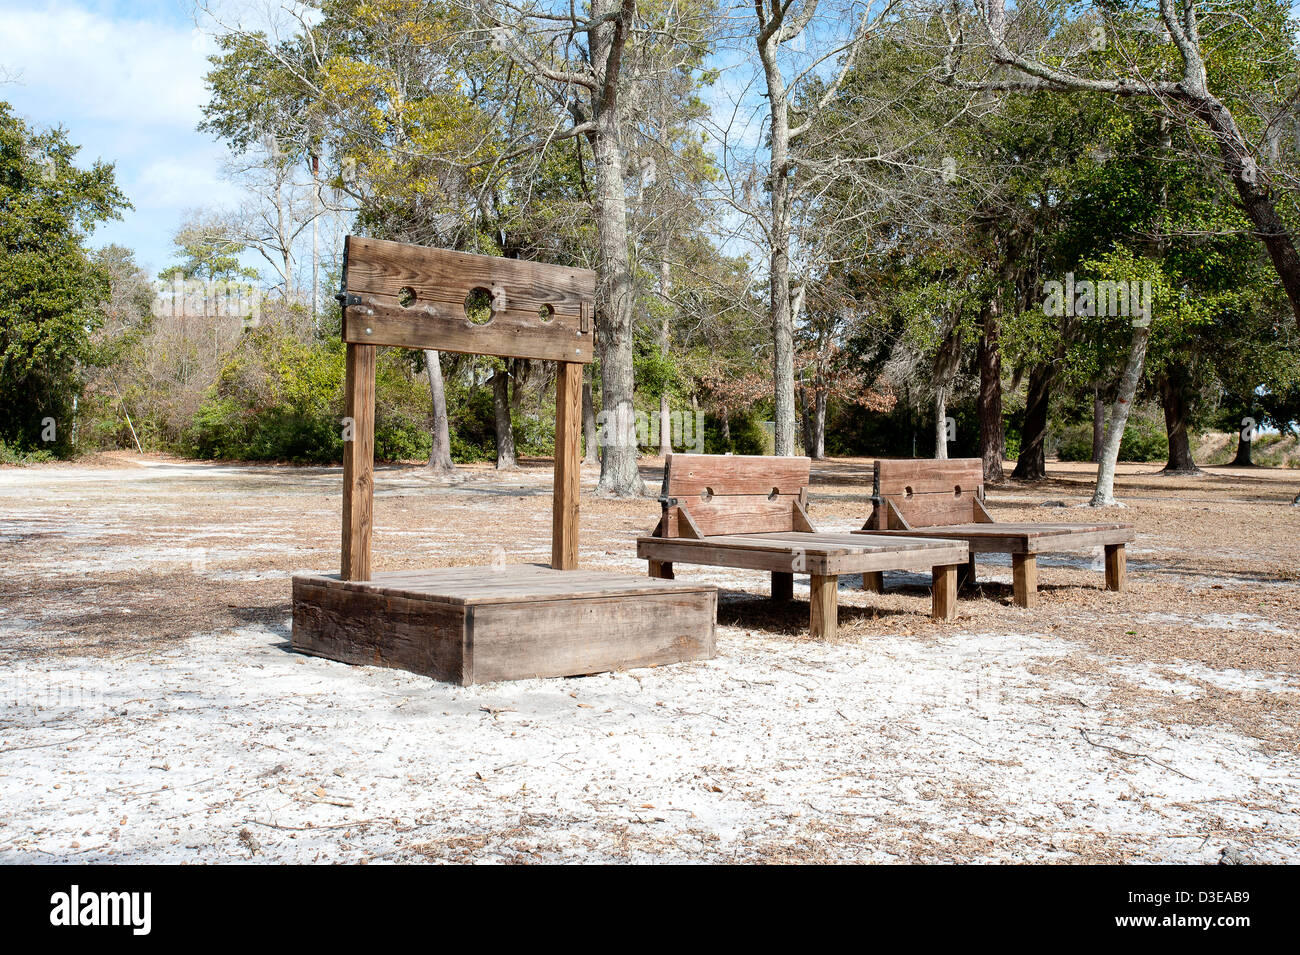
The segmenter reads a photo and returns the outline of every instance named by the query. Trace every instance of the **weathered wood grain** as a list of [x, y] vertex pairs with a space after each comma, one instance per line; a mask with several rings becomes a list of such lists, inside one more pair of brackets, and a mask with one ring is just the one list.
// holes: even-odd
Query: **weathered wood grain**
[[296, 578], [293, 582], [293, 619], [291, 645], [301, 652], [353, 664], [399, 668], [445, 681], [462, 682], [466, 612], [464, 607], [361, 590], [347, 590], [321, 583], [319, 579]]
[[934, 620], [949, 621], [955, 619], [957, 600], [957, 578], [960, 565], [943, 565], [932, 568], [932, 616]]
[[707, 585], [677, 583], [589, 571], [557, 571], [527, 566], [504, 568], [450, 568], [376, 575], [376, 581], [346, 581], [326, 575], [301, 575], [294, 579], [293, 647], [308, 653], [350, 663], [396, 667], [464, 684], [548, 676], [561, 676], [709, 658], [713, 655], [717, 589]]
[[836, 636], [838, 616], [837, 600], [838, 596], [838, 577], [814, 574], [810, 578], [810, 635], [814, 638], [830, 640]]
[[556, 421], [555, 436], [552, 529], [552, 569], [575, 570], [579, 562], [578, 530], [579, 522], [581, 397], [582, 365], [574, 362], [561, 362], [558, 366], [556, 390]]
[[1105, 545], [1105, 584], [1107, 590], [1122, 591], [1126, 589], [1126, 556], [1124, 543]]
[[343, 462], [342, 545], [341, 575], [348, 580], [367, 580], [371, 573], [371, 538], [373, 522], [375, 376], [376, 368], [376, 348], [370, 345], [347, 345], [346, 350], [345, 387], [344, 458]]
[[[586, 363], [594, 358], [589, 316], [595, 293], [595, 272], [520, 260], [474, 255], [349, 235], [345, 245], [344, 291], [361, 301], [345, 308], [343, 336], [346, 342], [435, 349], [444, 351]], [[493, 297], [492, 320], [480, 326], [469, 321], [465, 311], [465, 298], [480, 288]]]
[[1015, 606], [1028, 608], [1036, 606], [1038, 601], [1037, 583], [1038, 579], [1036, 554], [1017, 553], [1012, 555], [1013, 567], [1013, 602]]
[[466, 684], [585, 674], [706, 659], [715, 656], [716, 592], [685, 589], [639, 595], [634, 601], [620, 597], [516, 602], [472, 607]]
[[806, 457], [682, 454], [670, 454], [665, 461], [664, 495], [681, 498], [697, 497], [708, 491], [715, 496], [744, 495], [770, 495], [775, 489], [779, 494], [796, 495], [809, 484], [810, 459]]

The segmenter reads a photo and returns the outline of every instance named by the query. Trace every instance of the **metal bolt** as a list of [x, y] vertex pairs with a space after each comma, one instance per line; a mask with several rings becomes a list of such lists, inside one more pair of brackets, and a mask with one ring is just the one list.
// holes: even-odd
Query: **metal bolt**
[[367, 335], [372, 334], [372, 329], [368, 326], [365, 331]]

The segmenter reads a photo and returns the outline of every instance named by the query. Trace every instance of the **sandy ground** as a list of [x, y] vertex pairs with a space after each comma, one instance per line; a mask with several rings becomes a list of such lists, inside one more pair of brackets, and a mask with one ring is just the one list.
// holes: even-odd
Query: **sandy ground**
[[[1040, 560], [1042, 604], [1032, 611], [1011, 607], [1008, 559], [980, 562], [981, 589], [962, 596], [955, 624], [931, 623], [926, 578], [890, 574], [884, 596], [841, 580], [841, 631], [832, 643], [808, 638], [806, 581], [797, 581], [794, 606], [773, 608], [764, 574], [679, 567], [679, 577], [712, 581], [722, 588], [717, 660], [589, 677], [457, 688], [407, 674], [299, 656], [288, 649], [291, 574], [336, 567], [341, 476], [338, 470], [220, 466], [115, 455], [79, 465], [0, 470], [0, 862], [470, 861], [624, 860], [1209, 862], [1230, 848], [1257, 862], [1300, 862], [1300, 509], [1288, 505], [1300, 486], [1300, 472], [1216, 469], [1199, 478], [1166, 478], [1147, 465], [1121, 468], [1123, 511], [1059, 510], [1088, 496], [1085, 466], [1055, 465], [1048, 483], [990, 489], [993, 514], [1003, 520], [1133, 520], [1141, 536], [1130, 552], [1131, 592], [1104, 592], [1098, 554]], [[458, 484], [431, 480], [418, 469], [381, 469], [376, 502], [376, 568], [488, 563], [499, 546], [513, 562], [549, 559], [550, 464], [535, 461], [511, 475], [473, 467]], [[583, 565], [644, 573], [632, 543], [657, 517], [654, 501], [609, 501], [583, 498]], [[812, 516], [826, 530], [858, 527], [869, 508], [870, 461], [841, 459], [814, 467]], [[644, 475], [657, 486], [657, 461], [646, 460]]]

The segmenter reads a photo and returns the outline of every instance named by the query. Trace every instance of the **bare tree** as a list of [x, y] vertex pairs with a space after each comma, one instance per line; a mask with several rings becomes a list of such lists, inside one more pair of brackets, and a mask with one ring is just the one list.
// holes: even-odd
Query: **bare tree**
[[[819, 0], [755, 0], [753, 41], [756, 47], [766, 91], [769, 153], [767, 175], [769, 213], [763, 225], [767, 247], [770, 313], [773, 347], [773, 374], [775, 454], [791, 455], [795, 452], [796, 424], [795, 416], [794, 345], [795, 312], [791, 276], [791, 245], [794, 228], [793, 208], [798, 189], [794, 181], [800, 158], [800, 142], [813, 130], [821, 112], [832, 102], [849, 71], [862, 44], [895, 6], [889, 1], [881, 10], [865, 3], [853, 19], [855, 25], [847, 39], [841, 36], [826, 50], [806, 58], [793, 77], [787, 79], [784, 49], [797, 45], [806, 47], [810, 25], [818, 15]], [[802, 97], [803, 88], [821, 80], [821, 65], [838, 58], [838, 69], [815, 98]], [[792, 123], [791, 109], [797, 102], [799, 109]], [[825, 22], [822, 32], [837, 35]]]
[[[286, 301], [295, 302], [299, 295], [295, 251], [309, 228], [313, 235], [312, 262], [316, 265], [318, 253], [317, 224], [325, 209], [320, 200], [318, 183], [314, 177], [309, 181], [301, 180], [296, 163], [280, 149], [273, 137], [269, 136], [257, 147], [227, 165], [227, 177], [243, 189], [247, 197], [239, 207], [225, 216], [231, 239], [243, 246], [257, 252], [268, 265], [277, 279], [271, 287], [278, 288]], [[307, 280], [314, 283], [314, 276]]]

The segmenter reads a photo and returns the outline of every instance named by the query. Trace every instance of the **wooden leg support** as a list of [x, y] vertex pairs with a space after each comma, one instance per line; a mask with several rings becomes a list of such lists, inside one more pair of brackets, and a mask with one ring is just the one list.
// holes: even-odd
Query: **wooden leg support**
[[835, 637], [837, 625], [837, 575], [826, 576], [813, 574], [810, 578], [810, 633], [812, 637], [829, 639]]
[[1029, 608], [1036, 606], [1038, 601], [1037, 586], [1038, 580], [1036, 554], [1012, 554], [1013, 570], [1013, 602], [1015, 606]]
[[649, 570], [649, 577], [670, 580], [674, 579], [673, 563], [653, 560], [648, 560]]
[[976, 562], [975, 557], [972, 553], [968, 558], [968, 562], [964, 565], [959, 565], [958, 588], [969, 588], [977, 586], [976, 567]]
[[771, 572], [771, 599], [775, 601], [790, 601], [793, 597], [793, 573]]
[[955, 620], [956, 612], [957, 578], [961, 565], [943, 565], [932, 568], [932, 619], [946, 621]]
[[1118, 591], [1125, 591], [1126, 561], [1125, 544], [1105, 545], [1105, 584], [1107, 590]]
[[880, 594], [884, 592], [883, 579], [883, 572], [879, 571], [873, 572], [864, 572], [862, 576], [862, 587], [863, 591], [871, 593]]

